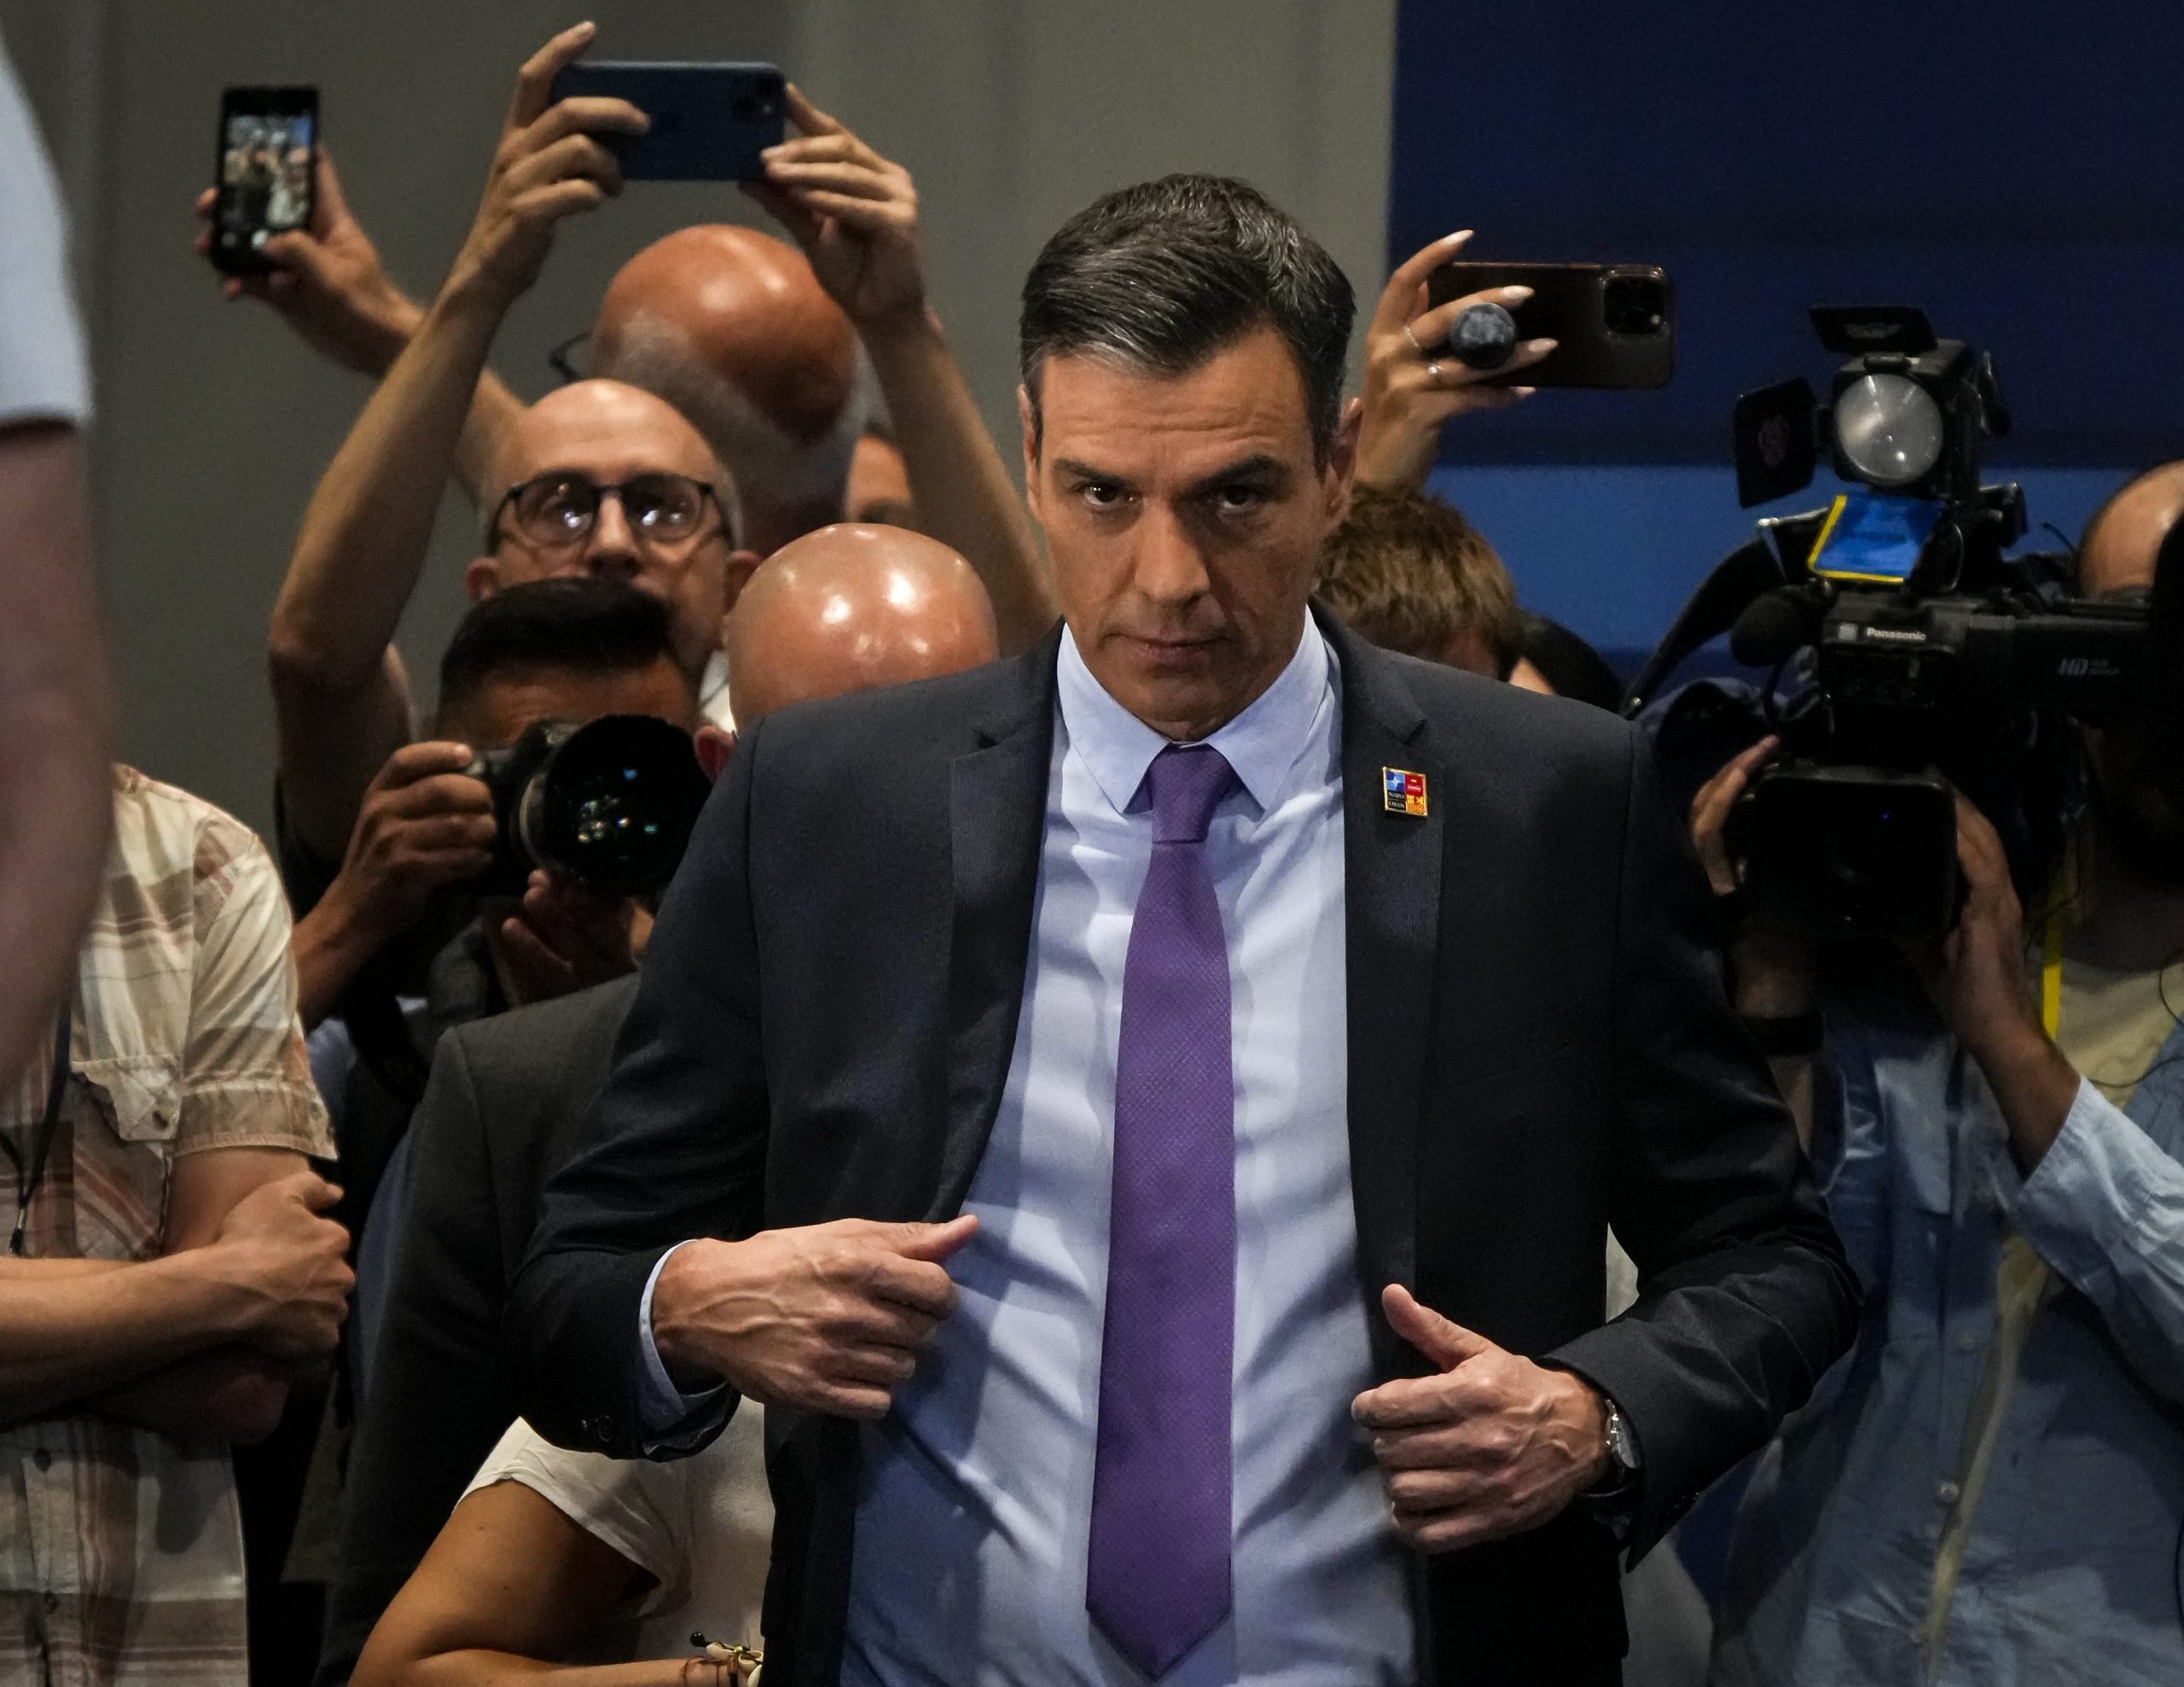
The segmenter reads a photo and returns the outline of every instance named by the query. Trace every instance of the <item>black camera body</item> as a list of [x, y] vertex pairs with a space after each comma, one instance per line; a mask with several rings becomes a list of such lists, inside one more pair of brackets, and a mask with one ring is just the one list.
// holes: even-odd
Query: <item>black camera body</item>
[[520, 895], [532, 870], [544, 868], [611, 896], [652, 896], [664, 888], [677, 867], [711, 789], [688, 733], [655, 716], [618, 714], [581, 723], [553, 719], [534, 722], [509, 746], [479, 756], [467, 771], [491, 790], [497, 833], [492, 863], [471, 888], [483, 895]]
[[[1955, 341], [1937, 340], [1917, 310], [1890, 306], [1816, 309], [1813, 319], [1828, 348], [1848, 354], [1822, 409], [1801, 379], [1740, 398], [1734, 418], [1740, 496], [1747, 506], [1808, 485], [1826, 444], [1839, 476], [1867, 488], [1823, 510], [1761, 522], [1761, 537], [1732, 554], [1700, 588], [1634, 686], [1626, 706], [1635, 713], [1681, 657], [1725, 629], [1739, 662], [1772, 670], [1764, 704], [1782, 752], [1757, 775], [1730, 817], [1727, 838], [1754, 919], [1815, 936], [1931, 937], [1954, 927], [1963, 895], [1956, 855], [1955, 792], [1961, 791], [1995, 822], [2028, 874], [2053, 849], [2074, 752], [2068, 722], [2101, 722], [2141, 705], [2155, 661], [2149, 600], [2076, 598], [2073, 558], [2059, 554], [2005, 554], [2026, 530], [2021, 489], [1979, 484], [1980, 444], [2008, 426], [1990, 359]], [[1853, 496], [1890, 542], [1859, 548], [1833, 542]], [[1777, 687], [1792, 670], [1811, 683], [1786, 704]], [[2159, 594], [2180, 589], [2164, 573]]]

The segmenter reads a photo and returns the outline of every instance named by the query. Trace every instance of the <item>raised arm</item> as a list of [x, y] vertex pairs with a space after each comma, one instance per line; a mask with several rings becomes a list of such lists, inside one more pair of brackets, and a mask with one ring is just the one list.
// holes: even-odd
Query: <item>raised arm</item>
[[359, 417], [312, 497], [273, 615], [269, 648], [280, 739], [279, 760], [290, 825], [312, 851], [330, 861], [343, 855], [363, 793], [388, 757], [413, 734], [410, 701], [391, 640], [419, 577], [443, 487], [453, 463], [491, 343], [508, 307], [535, 280], [561, 217], [592, 209], [620, 188], [619, 168], [595, 135], [641, 130], [646, 119], [624, 101], [579, 99], [549, 103], [551, 78], [584, 49], [594, 32], [585, 24], [556, 36], [522, 67], [476, 221], [440, 292]]
[[819, 280], [857, 328], [886, 397], [922, 525], [973, 564], [993, 601], [1002, 655], [1025, 649], [1049, 629], [1060, 613], [1042, 552], [1009, 472], [985, 425], [926, 293], [917, 234], [918, 198], [909, 171], [882, 156], [791, 86], [788, 111], [801, 135], [769, 151], [765, 181], [750, 190], [802, 245]]

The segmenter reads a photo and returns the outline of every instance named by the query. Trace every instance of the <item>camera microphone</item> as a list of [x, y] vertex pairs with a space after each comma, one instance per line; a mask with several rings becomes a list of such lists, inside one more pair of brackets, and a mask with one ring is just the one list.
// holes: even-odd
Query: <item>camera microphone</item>
[[1771, 669], [1815, 640], [1820, 629], [1819, 606], [1798, 586], [1781, 586], [1764, 594], [1751, 602], [1738, 617], [1729, 632], [1729, 652], [1737, 664]]
[[1500, 367], [1513, 351], [1518, 336], [1514, 319], [1504, 307], [1490, 302], [1471, 304], [1457, 315], [1449, 333], [1448, 345], [1457, 360], [1473, 370], [1489, 370]]

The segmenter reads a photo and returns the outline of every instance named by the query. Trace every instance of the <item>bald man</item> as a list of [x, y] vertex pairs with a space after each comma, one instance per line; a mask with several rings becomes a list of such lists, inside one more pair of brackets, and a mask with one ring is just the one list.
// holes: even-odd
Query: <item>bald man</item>
[[955, 551], [924, 536], [886, 525], [841, 523], [790, 542], [758, 570], [728, 619], [726, 645], [735, 716], [746, 722], [787, 704], [967, 669], [996, 658], [999, 654], [990, 602], [973, 571]]
[[[599, 1520], [696, 1481], [694, 1464], [618, 1475], [539, 1444], [525, 1474], [457, 1500], [517, 1412], [495, 1359], [497, 1328], [510, 1278], [536, 1219], [539, 1188], [567, 1155], [590, 1102], [601, 1087], [634, 985], [624, 980], [454, 1029], [442, 1041], [413, 1129], [412, 1205], [385, 1307], [372, 1383], [351, 1441], [340, 1571], [332, 1589], [320, 1687], [345, 1683], [378, 1622], [363, 1680], [395, 1680], [442, 1654], [463, 1652], [474, 1673], [486, 1652], [556, 1661], [605, 1623], [647, 1573], [662, 1583], [694, 1587], [687, 1566], [630, 1563], [628, 1539]], [[995, 658], [993, 609], [973, 570], [948, 547], [898, 528], [837, 524], [792, 542], [758, 569], [729, 620], [738, 717], [747, 722], [788, 704], [950, 674]], [[765, 1504], [754, 1423], [730, 1461], [759, 1505]], [[707, 1496], [689, 1494], [689, 1516], [706, 1516]], [[735, 1579], [754, 1586], [762, 1579], [743, 1565]]]
[[729, 225], [706, 225], [678, 230], [638, 253], [616, 275], [604, 297], [590, 348], [593, 372], [637, 386], [665, 397], [694, 421], [743, 490], [746, 535], [761, 555], [843, 516], [852, 456], [864, 420], [857, 397], [857, 334], [848, 317], [828, 294], [801, 252], [758, 230]]

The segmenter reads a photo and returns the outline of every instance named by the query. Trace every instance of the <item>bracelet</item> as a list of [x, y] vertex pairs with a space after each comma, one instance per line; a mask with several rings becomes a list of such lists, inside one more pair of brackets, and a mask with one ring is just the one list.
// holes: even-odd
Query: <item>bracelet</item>
[[1801, 1013], [1781, 1016], [1740, 1015], [1738, 1020], [1764, 1055], [1771, 1057], [1809, 1056], [1818, 1052], [1823, 1041], [1823, 1022], [1821, 1012], [1815, 1007]]

